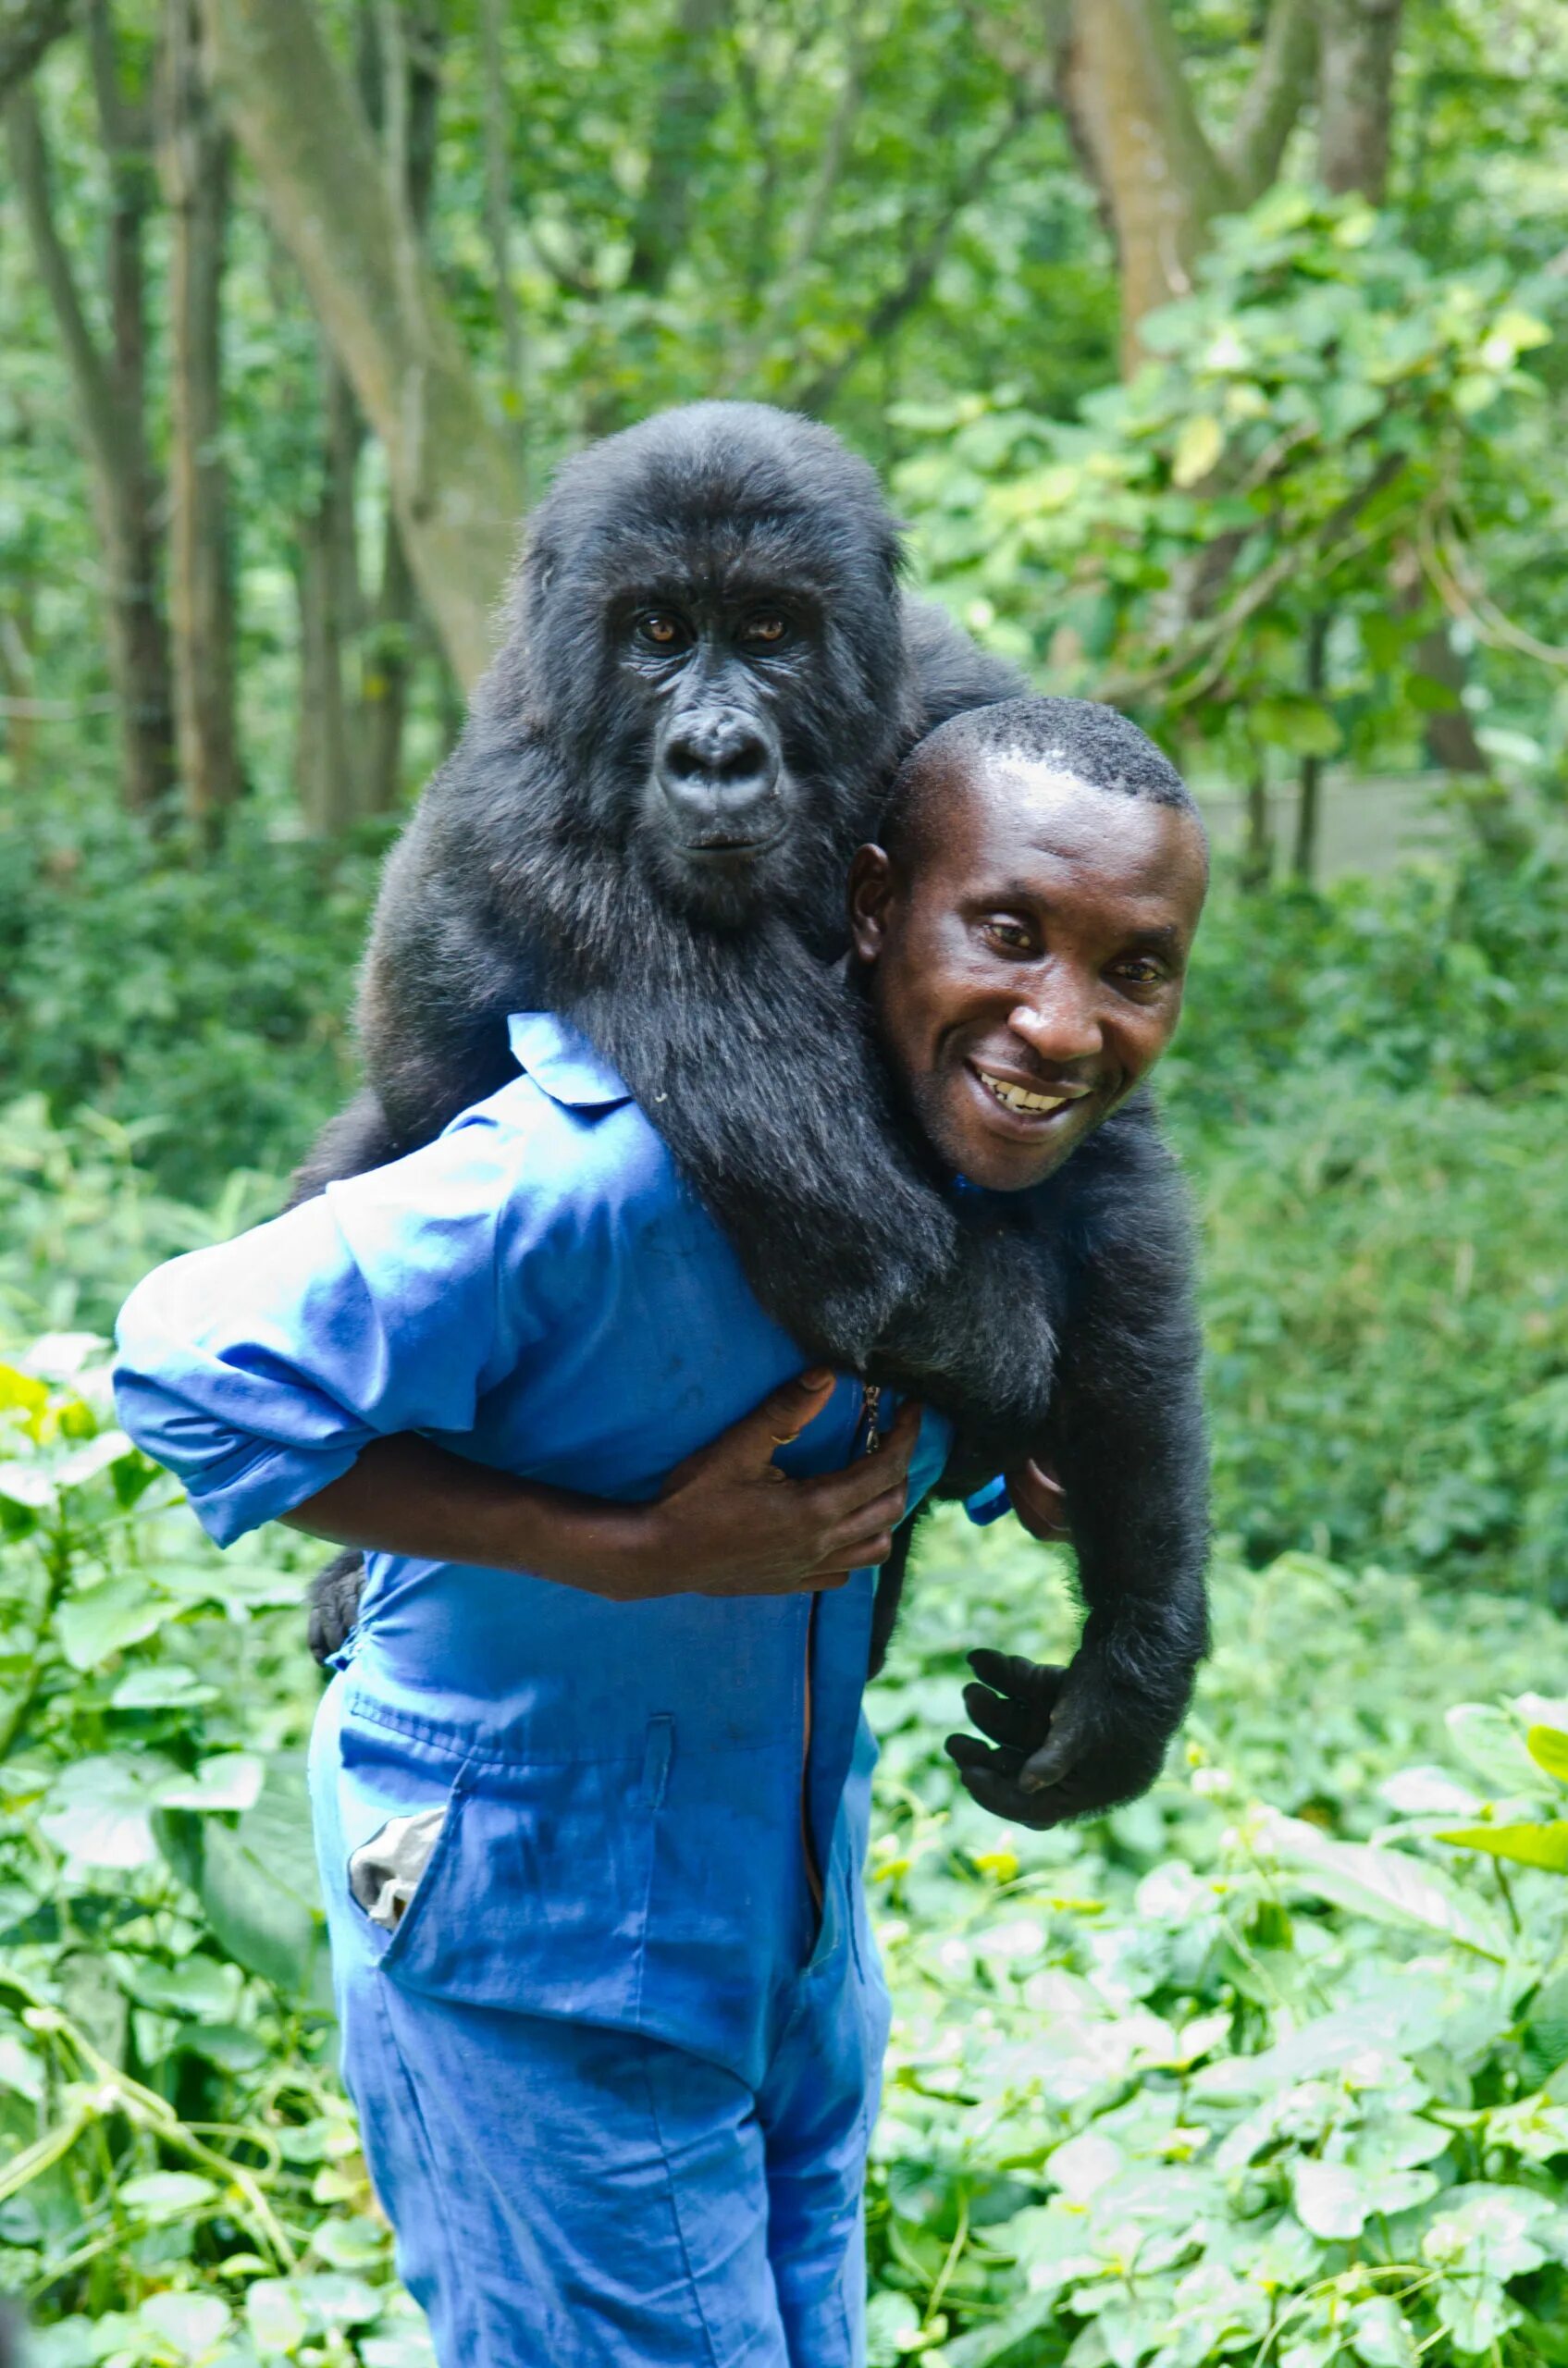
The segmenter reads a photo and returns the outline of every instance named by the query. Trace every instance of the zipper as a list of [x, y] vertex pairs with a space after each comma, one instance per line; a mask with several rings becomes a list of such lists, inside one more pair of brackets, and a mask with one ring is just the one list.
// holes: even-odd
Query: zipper
[[[810, 1828], [809, 1782], [813, 1715], [812, 1663], [820, 1596], [812, 1594], [806, 1630], [803, 1700], [803, 1735], [800, 1790], [800, 1829], [808, 1885], [819, 1918], [824, 1906], [824, 1887]], [[861, 1416], [861, 1453], [868, 1455], [877, 1452], [883, 1441], [880, 1424], [882, 1392], [880, 1385], [863, 1384]]]

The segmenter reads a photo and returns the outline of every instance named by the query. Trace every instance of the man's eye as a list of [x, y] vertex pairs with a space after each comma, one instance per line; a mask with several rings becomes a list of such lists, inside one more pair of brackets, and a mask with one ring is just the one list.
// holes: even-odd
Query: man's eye
[[662, 651], [669, 651], [683, 646], [687, 638], [685, 629], [680, 620], [666, 612], [649, 612], [637, 619], [636, 629], [639, 638], [646, 644]]
[[1116, 967], [1116, 974], [1123, 982], [1142, 986], [1157, 985], [1163, 982], [1167, 974], [1162, 965], [1151, 957], [1130, 957]]
[[754, 647], [775, 648], [788, 639], [790, 628], [787, 619], [778, 612], [762, 611], [747, 620], [741, 628], [740, 636], [742, 641]]
[[994, 947], [1011, 955], [1030, 955], [1033, 950], [1031, 933], [1024, 925], [1014, 920], [994, 917], [982, 923], [983, 933]]

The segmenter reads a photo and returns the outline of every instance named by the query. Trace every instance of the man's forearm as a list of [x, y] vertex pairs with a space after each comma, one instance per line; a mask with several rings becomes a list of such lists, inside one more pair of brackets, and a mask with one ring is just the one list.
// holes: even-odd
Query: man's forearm
[[288, 1524], [337, 1544], [429, 1560], [517, 1571], [600, 1594], [622, 1591], [613, 1582], [631, 1574], [648, 1540], [649, 1509], [611, 1503], [527, 1482], [451, 1453], [413, 1434], [371, 1441], [350, 1470], [288, 1514]]

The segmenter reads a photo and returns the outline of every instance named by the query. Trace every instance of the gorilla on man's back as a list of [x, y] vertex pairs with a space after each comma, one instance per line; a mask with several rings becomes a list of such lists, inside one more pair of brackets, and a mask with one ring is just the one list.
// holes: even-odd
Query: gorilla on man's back
[[[963, 1252], [954, 1215], [901, 1146], [881, 1072], [825, 960], [844, 949], [846, 863], [873, 826], [895, 762], [926, 730], [954, 712], [1015, 694], [1014, 671], [976, 649], [940, 611], [900, 595], [900, 543], [873, 474], [822, 426], [759, 405], [705, 404], [657, 416], [569, 462], [533, 520], [508, 635], [453, 756], [433, 783], [389, 866], [367, 959], [360, 1016], [371, 1091], [326, 1133], [302, 1178], [306, 1189], [408, 1151], [511, 1074], [504, 1023], [510, 1011], [547, 1005], [576, 1020], [617, 1066], [736, 1246], [763, 1302], [812, 1350], [857, 1365]], [[985, 1404], [996, 1389], [992, 1338], [925, 1343], [933, 1383], [960, 1358]]]
[[[1105, 1801], [1145, 1783], [1182, 1706], [1201, 1636], [1206, 1509], [1185, 1213], [1148, 1106], [1129, 1102], [1045, 1188], [1011, 1196], [956, 1194], [892, 1091], [863, 1006], [832, 959], [846, 948], [848, 859], [875, 828], [897, 761], [939, 722], [1016, 696], [1018, 676], [899, 587], [900, 541], [873, 475], [824, 427], [759, 405], [705, 404], [655, 417], [569, 462], [532, 522], [504, 647], [476, 695], [467, 728], [389, 861], [368, 956], [360, 1012], [370, 1087], [318, 1144], [301, 1190], [397, 1157], [511, 1076], [506, 1015], [548, 1006], [579, 1026], [616, 1067], [735, 1250], [758, 1300], [813, 1357], [916, 1394], [956, 1421], [952, 1487], [1050, 1450], [1074, 1506], [1081, 1585], [1091, 1607], [1139, 1600], [1136, 1679], [1106, 1667], [1096, 1786]], [[340, 1594], [320, 1598], [312, 1640], [330, 1650], [353, 1607]], [[1140, 1730], [1136, 1777], [1117, 1739]]]

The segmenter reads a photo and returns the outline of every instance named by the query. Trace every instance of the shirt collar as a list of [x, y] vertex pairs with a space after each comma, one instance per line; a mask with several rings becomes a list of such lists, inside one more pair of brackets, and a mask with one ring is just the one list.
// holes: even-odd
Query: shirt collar
[[510, 1046], [520, 1067], [543, 1092], [558, 1104], [575, 1108], [604, 1109], [631, 1101], [633, 1095], [617, 1072], [581, 1033], [552, 1012], [512, 1014], [508, 1022]]

